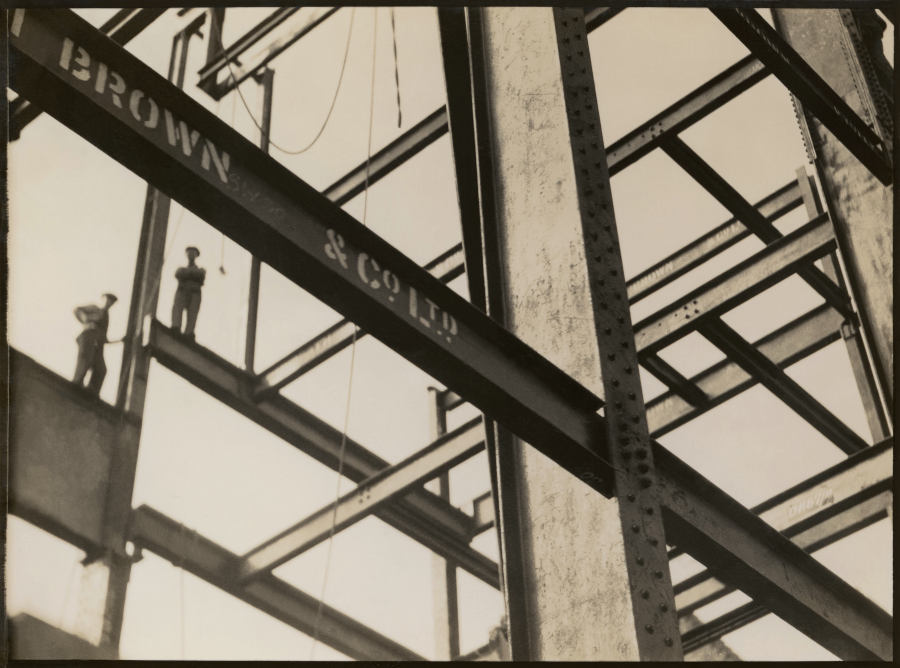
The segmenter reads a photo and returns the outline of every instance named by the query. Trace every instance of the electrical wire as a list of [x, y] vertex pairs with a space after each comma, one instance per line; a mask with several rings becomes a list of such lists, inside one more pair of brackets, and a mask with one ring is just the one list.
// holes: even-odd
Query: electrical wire
[[[338, 462], [336, 491], [327, 543], [325, 566], [320, 594], [317, 606], [312, 643], [310, 649], [310, 661], [314, 658], [315, 649], [319, 638], [320, 625], [330, 568], [333, 542], [336, 526], [338, 504], [342, 479], [352, 395], [358, 328], [354, 326], [351, 342], [351, 355], [347, 394]], [[374, 10], [373, 33], [372, 66], [370, 88], [369, 118], [363, 202], [362, 225], [366, 225], [367, 215], [374, 108], [375, 77], [376, 69], [378, 12], [376, 6]]]
[[395, 83], [397, 106], [397, 126], [399, 129], [402, 125], [402, 111], [400, 93], [399, 68], [399, 63], [396, 38], [395, 15], [395, 11], [392, 6], [390, 9], [391, 29], [393, 48]]
[[[351, 14], [345, 47], [337, 84], [327, 113], [318, 131], [308, 144], [299, 149], [293, 150], [282, 147], [270, 137], [269, 142], [270, 146], [287, 155], [298, 155], [304, 153], [313, 147], [322, 135], [331, 118], [343, 82], [350, 46], [354, 22], [356, 6], [351, 9]], [[232, 66], [231, 59], [226, 60], [227, 69], [233, 85], [238, 94], [244, 108], [259, 131], [264, 131], [254, 115], [241, 90]], [[221, 34], [221, 27], [216, 16], [213, 11], [213, 24], [216, 30]]]

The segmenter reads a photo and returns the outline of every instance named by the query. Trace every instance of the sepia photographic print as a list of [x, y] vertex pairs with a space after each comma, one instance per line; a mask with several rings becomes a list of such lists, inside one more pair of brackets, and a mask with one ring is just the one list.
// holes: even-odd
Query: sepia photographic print
[[848, 2], [841, 4], [672, 2], [595, 5], [104, 7], [13, 5], [3, 10], [7, 353], [5, 361], [5, 660], [476, 661], [891, 661], [893, 657], [893, 297], [894, 3]]

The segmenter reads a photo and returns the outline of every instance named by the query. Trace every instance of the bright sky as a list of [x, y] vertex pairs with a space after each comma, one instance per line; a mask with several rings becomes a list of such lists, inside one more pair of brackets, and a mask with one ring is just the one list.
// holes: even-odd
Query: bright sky
[[[71, 309], [111, 290], [122, 298], [111, 314], [110, 339], [124, 332], [146, 183], [48, 116], [43, 114], [10, 148], [10, 237], [9, 338], [12, 346], [67, 378], [73, 373], [78, 326]], [[147, 400], [133, 505], [148, 504], [236, 553], [246, 551], [335, 498], [336, 474], [154, 362]], [[397, 128], [389, 10], [357, 9], [343, 84], [330, 123], [314, 148], [301, 156], [271, 155], [321, 190], [366, 158], [374, 18], [378, 14], [372, 151], [376, 151], [445, 102], [435, 8], [398, 8], [395, 15], [404, 126]], [[629, 9], [592, 34], [590, 43], [605, 141], [610, 143], [746, 54], [746, 50], [707, 10]], [[131, 573], [120, 656], [129, 659], [309, 659], [311, 639], [147, 552]], [[841, 460], [844, 455], [767, 390], [756, 387], [660, 439], [662, 443], [744, 504], [751, 505]], [[325, 602], [427, 657], [434, 657], [430, 553], [426, 548], [373, 517], [335, 536], [329, 566]], [[806, 159], [787, 92], [772, 76], [682, 134], [682, 138], [751, 202], [789, 182]], [[730, 217], [727, 211], [658, 150], [613, 178], [612, 185], [625, 269], [629, 277]], [[450, 144], [447, 135], [370, 189], [366, 224], [403, 252], [423, 264], [461, 239]], [[398, 461], [429, 443], [428, 376], [369, 336], [357, 343], [348, 435], [390, 462]], [[249, 254], [174, 202], [158, 316], [167, 323], [184, 246], [198, 245], [207, 275], [196, 341], [238, 365], [243, 357]], [[274, 61], [275, 85], [272, 139], [289, 150], [306, 144], [323, 122], [337, 79], [352, 12], [344, 8]], [[7, 587], [8, 614], [27, 612], [69, 631], [76, 627], [81, 551], [16, 518], [9, 518]], [[341, 317], [271, 269], [263, 267], [256, 367], [264, 368]], [[886, 609], [891, 610], [891, 524], [886, 519], [814, 555]], [[870, 436], [841, 341], [791, 367], [787, 373], [865, 439]], [[792, 277], [731, 312], [724, 319], [747, 339], [758, 338], [821, 301], [801, 280]], [[745, 659], [821, 659], [832, 655], [771, 615], [725, 637], [732, 649]], [[340, 430], [348, 391], [349, 349], [282, 390], [289, 398]], [[461, 649], [468, 652], [483, 644], [503, 613], [500, 594], [460, 570]], [[763, 246], [753, 237], [637, 305], [632, 315], [636, 321]], [[185, 90], [256, 143], [257, 130], [234, 93], [216, 103], [194, 86], [205, 55], [205, 43], [193, 41]], [[126, 47], [164, 76], [172, 34], [189, 20], [171, 10]], [[275, 570], [277, 575], [315, 597], [321, 592], [328, 546], [324, 543]], [[695, 333], [665, 350], [662, 356], [687, 376], [724, 357]], [[451, 501], [463, 507], [489, 487], [486, 458], [480, 454], [451, 472]], [[224, 41], [227, 45], [272, 9], [228, 9]], [[122, 346], [110, 345], [105, 352], [109, 373], [100, 397], [113, 402]], [[697, 612], [706, 621], [746, 599], [738, 592]], [[251, 80], [240, 87], [257, 118], [262, 97]], [[497, 559], [494, 531], [476, 538], [474, 547]], [[676, 580], [699, 567], [681, 556], [672, 563]], [[78, 10], [96, 26], [114, 13], [114, 9]], [[777, 224], [784, 233], [806, 221], [796, 211]], [[642, 373], [647, 399], [661, 393], [661, 383]], [[467, 406], [450, 415], [451, 428], [476, 413]], [[342, 658], [319, 643], [314, 658]], [[361, 195], [344, 208], [360, 219]], [[450, 286], [466, 295], [463, 277]]]

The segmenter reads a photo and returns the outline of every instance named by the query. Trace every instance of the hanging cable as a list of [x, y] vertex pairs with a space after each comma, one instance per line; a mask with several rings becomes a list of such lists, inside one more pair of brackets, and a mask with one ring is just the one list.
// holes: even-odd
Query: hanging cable
[[394, 70], [395, 78], [395, 83], [397, 106], [397, 126], [399, 129], [402, 125], [402, 114], [400, 92], [399, 71], [395, 21], [395, 11], [392, 6], [390, 10], [391, 28], [393, 47]]
[[[337, 513], [337, 504], [339, 500], [346, 446], [351, 403], [358, 328], [354, 325], [351, 343], [351, 355], [347, 394], [340, 447], [338, 458], [337, 481], [335, 499], [327, 542], [327, 547], [322, 584], [315, 617], [313, 638], [310, 650], [310, 661], [314, 658], [315, 649], [318, 642], [319, 632], [331, 561], [332, 546], [336, 527]], [[374, 101], [377, 43], [378, 8], [374, 7], [372, 63], [367, 148], [363, 202], [362, 225], [366, 225], [367, 213], [374, 111]]]
[[[270, 146], [287, 155], [298, 155], [304, 153], [313, 147], [322, 135], [332, 115], [342, 84], [350, 47], [356, 8], [352, 7], [346, 42], [337, 84], [327, 113], [318, 131], [309, 143], [301, 148], [294, 150], [283, 148], [270, 137], [269, 142]], [[232, 66], [230, 59], [225, 59], [229, 75], [234, 86], [237, 91], [243, 106], [258, 130], [262, 132], [262, 127], [255, 117], [242, 93]], [[222, 30], [214, 13], [213, 20], [217, 30]]]

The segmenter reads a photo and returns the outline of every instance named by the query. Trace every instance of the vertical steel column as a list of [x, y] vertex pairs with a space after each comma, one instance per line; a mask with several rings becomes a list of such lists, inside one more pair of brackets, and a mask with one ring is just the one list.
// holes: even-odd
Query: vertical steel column
[[[441, 660], [452, 660], [460, 655], [459, 640], [459, 620], [456, 564], [437, 555], [432, 555], [432, 570], [433, 574], [432, 585], [435, 608], [435, 627], [436, 659]], [[443, 392], [434, 387], [429, 387], [431, 433], [429, 438], [432, 442], [447, 433], [446, 418], [446, 411], [443, 405]], [[439, 498], [449, 501], [449, 471], [445, 471], [437, 477]]]
[[[883, 185], [818, 121], [801, 109], [798, 117], [823, 187], [827, 207], [835, 226], [836, 237], [852, 292], [856, 298], [863, 333], [872, 355], [876, 375], [887, 406], [893, 406], [893, 187]], [[890, 156], [893, 138], [893, 102], [889, 91], [884, 90], [875, 62], [875, 52], [880, 46], [880, 35], [864, 34], [854, 11], [831, 9], [773, 9], [772, 13], [776, 28], [790, 44], [880, 137]], [[868, 8], [858, 12], [875, 12]]]
[[646, 415], [638, 369], [638, 363], [611, 193], [583, 11], [578, 9], [554, 9], [554, 13], [571, 140], [594, 323], [597, 333], [605, 403], [605, 415], [616, 480], [616, 488], [638, 646], [641, 660], [682, 660], [680, 639]]
[[[841, 334], [846, 346], [851, 367], [860, 395], [874, 443], [878, 443], [890, 437], [890, 430], [887, 414], [881, 402], [871, 365], [868, 359], [857, 322], [848, 319], [841, 326]], [[824, 212], [814, 181], [801, 166], [796, 172], [801, 195], [810, 221]], [[846, 293], [847, 289], [835, 251], [822, 258], [824, 273]]]
[[[261, 264], [258, 257], [254, 256], [251, 259], [251, 268], [248, 301], [248, 311], [245, 344], [245, 369], [253, 374], [254, 368], [260, 281]], [[260, 148], [267, 153], [269, 148], [270, 132], [274, 79], [274, 70], [266, 67], [256, 80], [263, 86], [263, 102], [260, 143]]]
[[[116, 404], [123, 413], [122, 436], [114, 452], [109, 472], [109, 490], [106, 502], [104, 530], [105, 550], [100, 554], [90, 554], [86, 556], [80, 598], [79, 633], [96, 644], [117, 648], [120, 640], [127, 586], [130, 577], [131, 561], [125, 550], [125, 537], [131, 504], [136, 468], [140, 429], [125, 428], [125, 420], [141, 422], [143, 413], [150, 356], [141, 343], [144, 320], [155, 316], [169, 211], [170, 199], [149, 185], [146, 198], [120, 376]], [[179, 86], [183, 85], [188, 46], [192, 36], [197, 34], [205, 19], [201, 15], [173, 38], [168, 77]]]
[[[484, 90], [478, 85], [476, 32], [469, 21], [478, 136], [489, 136], [492, 168], [479, 161], [479, 177], [493, 182], [494, 198], [481, 196], [483, 218], [496, 214], [497, 234], [484, 233], [484, 243], [495, 239], [496, 249], [485, 249], [489, 299], [498, 289], [507, 327], [588, 387], [599, 393], [601, 378], [606, 391], [606, 411], [616, 458], [618, 498], [605, 500], [525, 444], [498, 439], [496, 449], [502, 557], [513, 659], [678, 659], [682, 657], [632, 333], [612, 210], [583, 13], [579, 10], [486, 8], [469, 12], [482, 18]], [[486, 119], [478, 118], [479, 97], [486, 99]], [[492, 285], [491, 268], [501, 274]]]

